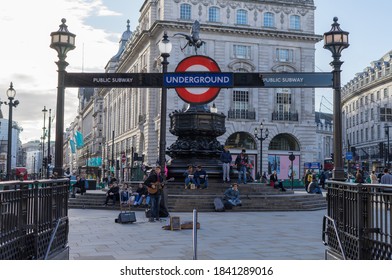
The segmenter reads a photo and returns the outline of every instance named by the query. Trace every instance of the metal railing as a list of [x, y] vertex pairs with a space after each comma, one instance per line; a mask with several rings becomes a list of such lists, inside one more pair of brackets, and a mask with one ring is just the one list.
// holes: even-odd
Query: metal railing
[[255, 120], [256, 116], [256, 114], [255, 110], [239, 109], [229, 109], [227, 113], [227, 117], [230, 119], [242, 119]]
[[272, 121], [298, 121], [298, 113], [284, 112], [278, 112], [274, 111], [272, 114]]
[[69, 230], [68, 213], [69, 179], [59, 179], [57, 180], [23, 181], [18, 181], [0, 182], [0, 260], [16, 260], [68, 258], [68, 234]]
[[364, 184], [360, 184], [332, 181], [328, 181], [328, 186], [327, 199], [328, 203], [327, 214], [324, 218], [323, 225], [323, 235], [322, 240], [327, 247], [326, 256], [340, 259], [357, 260], [392, 260], [392, 218], [391, 211], [392, 189], [392, 185]]

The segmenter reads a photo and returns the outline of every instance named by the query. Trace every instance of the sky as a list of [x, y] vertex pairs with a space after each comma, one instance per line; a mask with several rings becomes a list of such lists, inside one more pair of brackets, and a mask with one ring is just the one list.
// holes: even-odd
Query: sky
[[[130, 20], [131, 31], [138, 26], [139, 10], [144, 0], [34, 0], [14, 0], [4, 2], [0, 11], [0, 34], [3, 39], [0, 54], [0, 101], [7, 101], [6, 91], [12, 81], [17, 93], [15, 99], [21, 103], [13, 110], [13, 120], [18, 122], [23, 129], [20, 138], [23, 143], [33, 140], [38, 140], [42, 135], [44, 116], [42, 110], [44, 106], [52, 111], [52, 119], [55, 115], [57, 90], [57, 52], [50, 48], [50, 33], [58, 30], [62, 18], [66, 18], [69, 31], [76, 34], [76, 48], [68, 53], [68, 72], [103, 72], [107, 63], [117, 52], [121, 35], [126, 29], [126, 20]], [[392, 0], [376, 0], [372, 4], [364, 0], [315, 0], [315, 33], [321, 35], [330, 30], [334, 15], [339, 18], [340, 27], [349, 33], [349, 48], [343, 50], [341, 60], [345, 62], [342, 66], [342, 85], [350, 81], [358, 73], [392, 49], [392, 39], [387, 22], [392, 8]], [[77, 89], [66, 89], [65, 102], [65, 129], [74, 119], [77, 112]], [[316, 43], [316, 72], [331, 72], [331, 53], [323, 48], [323, 42]], [[316, 89], [315, 110], [332, 113], [332, 89]], [[4, 118], [8, 119], [8, 106], [2, 104], [1, 108]], [[52, 124], [52, 140], [54, 140], [55, 120]], [[46, 113], [46, 127], [48, 121]]]

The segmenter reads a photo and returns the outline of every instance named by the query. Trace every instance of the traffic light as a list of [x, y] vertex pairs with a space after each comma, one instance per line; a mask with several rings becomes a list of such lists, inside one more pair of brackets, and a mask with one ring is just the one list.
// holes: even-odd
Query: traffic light
[[41, 164], [45, 167], [46, 167], [48, 162], [46, 157], [44, 157], [43, 160], [43, 164]]
[[331, 158], [333, 162], [334, 160], [334, 153], [331, 153]]
[[52, 163], [52, 155], [49, 155], [48, 158], [48, 162], [47, 160], [48, 164], [50, 164]]

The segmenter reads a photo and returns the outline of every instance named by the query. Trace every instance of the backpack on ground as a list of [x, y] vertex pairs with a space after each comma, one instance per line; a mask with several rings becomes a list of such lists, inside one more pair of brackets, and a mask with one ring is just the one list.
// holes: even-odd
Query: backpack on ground
[[221, 198], [217, 197], [214, 199], [214, 203], [215, 211], [217, 212], [221, 212], [225, 211], [224, 203], [223, 202]]

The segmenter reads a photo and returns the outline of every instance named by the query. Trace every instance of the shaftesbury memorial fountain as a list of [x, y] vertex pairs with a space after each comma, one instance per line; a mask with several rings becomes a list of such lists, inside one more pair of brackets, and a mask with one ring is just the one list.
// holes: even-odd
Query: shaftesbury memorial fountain
[[[225, 123], [225, 115], [213, 111], [207, 108], [206, 104], [216, 98], [220, 88], [211, 88], [201, 95], [193, 94], [185, 88], [175, 88], [180, 97], [189, 104], [186, 110], [172, 112], [169, 116], [170, 118], [170, 131], [173, 135], [178, 136], [177, 140], [168, 148], [167, 153], [171, 158], [168, 165], [169, 177], [183, 178], [183, 174], [188, 165], [202, 165], [204, 169], [208, 172], [210, 179], [218, 178], [221, 173], [221, 162], [219, 159], [224, 146], [220, 143], [216, 138], [222, 135], [226, 132]], [[189, 67], [190, 61], [195, 61], [195, 64], [200, 64], [211, 72], [220, 72], [219, 66], [210, 57], [196, 56], [186, 58], [178, 64], [176, 72], [186, 71], [186, 68]], [[184, 36], [188, 41], [186, 46], [194, 47], [196, 51], [204, 43], [199, 37], [200, 25], [196, 20], [191, 29], [191, 35], [181, 34], [174, 34]], [[198, 67], [191, 64], [193, 72]], [[198, 102], [189, 102], [195, 100]]]
[[202, 165], [208, 173], [210, 178], [217, 178], [221, 172], [221, 162], [219, 158], [223, 148], [219, 141], [215, 138], [224, 134], [226, 130], [225, 125], [225, 115], [209, 111], [205, 105], [200, 105], [190, 104], [187, 110], [183, 111], [176, 111], [170, 114], [170, 133], [179, 137], [168, 149], [167, 153], [171, 158], [170, 164], [168, 165], [169, 175], [178, 178], [183, 178], [183, 174], [188, 165]]

